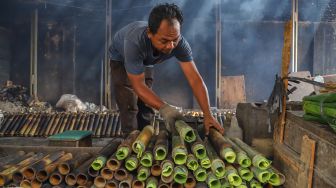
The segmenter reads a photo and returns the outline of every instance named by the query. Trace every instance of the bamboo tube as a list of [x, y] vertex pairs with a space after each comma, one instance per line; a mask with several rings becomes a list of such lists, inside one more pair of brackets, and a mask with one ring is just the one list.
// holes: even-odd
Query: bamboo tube
[[274, 186], [279, 186], [284, 184], [285, 182], [285, 176], [273, 167], [269, 168], [268, 170], [270, 174], [270, 176], [268, 182], [268, 183]]
[[161, 166], [159, 161], [157, 161], [152, 165], [151, 170], [151, 172], [152, 176], [156, 176], [156, 177], [161, 175], [162, 171]]
[[[96, 157], [93, 157], [89, 159], [85, 162], [79, 166], [73, 171], [74, 175], [76, 175], [76, 183], [81, 186], [85, 185], [87, 184], [89, 180], [88, 173], [88, 169], [90, 166], [90, 165], [95, 158]], [[68, 174], [69, 175], [72, 173]]]
[[172, 173], [170, 176], [162, 176], [162, 173], [161, 175], [161, 181], [168, 184], [173, 182], [174, 178]]
[[26, 154], [22, 151], [18, 151], [20, 152], [15, 153], [15, 155], [9, 155], [0, 159], [0, 172], [15, 165], [23, 160], [28, 158], [34, 155], [34, 152], [30, 152]]
[[132, 186], [132, 188], [145, 188], [145, 183], [142, 181], [135, 179], [133, 179]]
[[112, 135], [112, 128], [114, 116], [114, 113], [111, 113], [109, 116], [109, 121], [107, 125], [107, 128], [105, 134], [106, 132], [106, 136], [104, 137], [111, 137]]
[[141, 181], [145, 181], [150, 175], [150, 172], [149, 168], [142, 166], [140, 166], [137, 171], [137, 179]]
[[206, 149], [202, 140], [197, 131], [195, 131], [196, 139], [195, 141], [191, 146], [192, 153], [194, 154], [196, 158], [200, 160], [201, 159], [205, 158], [207, 156], [206, 151]]
[[105, 186], [105, 188], [118, 188], [119, 182], [117, 180], [113, 179], [108, 181], [107, 182]]
[[211, 141], [211, 142], [218, 152], [219, 150], [220, 152], [220, 156], [224, 159], [229, 163], [233, 163], [234, 162], [236, 158], [236, 154], [232, 149], [228, 142], [226, 142], [224, 138], [216, 129], [212, 128], [211, 128], [209, 132], [209, 137]]
[[57, 172], [55, 172], [51, 174], [49, 179], [49, 183], [52, 185], [57, 186], [55, 185], [60, 185], [62, 183], [63, 179], [64, 179], [62, 175]]
[[129, 156], [132, 152], [132, 144], [136, 139], [140, 133], [140, 131], [138, 130], [133, 130], [128, 136], [118, 147], [117, 151], [116, 152], [116, 158], [119, 160], [123, 160]]
[[239, 186], [242, 182], [242, 180], [240, 176], [239, 176], [237, 171], [232, 165], [228, 165], [227, 167], [226, 165], [226, 169], [227, 173], [226, 172], [226, 177], [231, 185], [235, 186]]
[[194, 176], [190, 173], [189, 173], [185, 184], [184, 185], [185, 188], [192, 188], [196, 187], [196, 181]]
[[224, 163], [219, 157], [212, 145], [207, 141], [205, 144], [206, 146], [208, 155], [211, 162], [211, 169], [213, 173], [216, 177], [220, 179], [224, 177], [225, 173], [225, 165]]
[[93, 177], [97, 177], [99, 174], [99, 170], [96, 170], [91, 167], [93, 166], [89, 166], [88, 168], [88, 172], [87, 170], [89, 176]]
[[26, 137], [29, 136], [30, 132], [32, 131], [36, 124], [37, 123], [41, 120], [40, 119], [41, 114], [39, 113], [35, 115], [37, 116], [36, 117], [27, 128], [24, 133], [25, 138]]
[[114, 178], [119, 181], [121, 181], [125, 180], [128, 176], [129, 174], [127, 170], [123, 168], [119, 168], [114, 174]]
[[77, 180], [76, 179], [76, 175], [73, 173], [69, 173], [65, 176], [65, 180], [66, 184], [70, 186], [74, 186], [76, 184]]
[[138, 158], [140, 158], [145, 150], [149, 142], [150, 141], [153, 134], [154, 130], [152, 126], [149, 125], [143, 128], [143, 129], [138, 136], [132, 145], [132, 148], [135, 153], [136, 153]]
[[100, 120], [98, 126], [95, 131], [94, 133], [95, 137], [100, 137], [100, 134], [102, 127], [105, 117], [105, 114], [101, 114], [100, 116]]
[[68, 153], [64, 155], [60, 157], [60, 158], [46, 166], [44, 169], [38, 171], [36, 175], [36, 179], [40, 181], [41, 182], [43, 182], [47, 180], [51, 172], [53, 172], [57, 167], [57, 166], [63, 162], [67, 161], [73, 158], [71, 153]]
[[161, 180], [160, 182], [159, 180], [159, 183], [158, 188], [169, 188], [169, 184], [165, 183]]
[[69, 120], [71, 117], [70, 118], [71, 114], [67, 113], [66, 113], [63, 121], [61, 125], [62, 126], [59, 126], [58, 132], [60, 133], [64, 132], [65, 126], [69, 123], [67, 122], [71, 120]]
[[118, 120], [117, 127], [118, 125], [117, 130], [117, 136], [122, 136], [121, 126], [121, 122], [119, 118]]
[[104, 179], [109, 180], [113, 179], [114, 172], [109, 169], [109, 168], [106, 167], [101, 170], [101, 175]]
[[187, 155], [188, 153], [186, 148], [185, 145], [183, 138], [182, 138], [174, 131], [173, 130], [172, 137], [172, 156], [175, 163], [175, 164], [180, 165], [182, 165], [186, 163], [187, 159]]
[[127, 179], [125, 179], [121, 181], [120, 180], [119, 187], [122, 188], [131, 188], [133, 179], [133, 175], [131, 174], [130, 174], [125, 178]]
[[175, 122], [175, 125], [176, 129], [180, 136], [181, 137], [188, 143], [194, 142], [196, 140], [196, 136], [193, 129], [186, 123], [184, 121], [180, 120], [179, 120]]
[[211, 162], [208, 156], [206, 156], [206, 157], [202, 159], [201, 158], [199, 162], [202, 168], [208, 169], [211, 168]]
[[51, 129], [53, 125], [53, 124], [55, 121], [57, 114], [52, 114], [50, 120], [47, 125], [46, 129], [43, 133], [44, 138], [45, 137], [48, 136]]
[[2, 128], [1, 133], [0, 131], [0, 136], [4, 136], [6, 131], [7, 131], [7, 129], [14, 123], [12, 122], [16, 122], [15, 121], [18, 117], [18, 115], [14, 115], [10, 116], [9, 120], [6, 122]]
[[104, 188], [106, 184], [106, 180], [101, 176], [97, 176], [96, 178], [95, 176], [94, 182], [94, 186], [97, 188]]
[[106, 135], [107, 132], [108, 124], [110, 120], [111, 115], [110, 114], [106, 114], [103, 125], [101, 135], [102, 136], [106, 137], [107, 133]]
[[146, 188], [157, 188], [158, 186], [158, 181], [156, 177], [150, 176], [152, 177], [149, 177], [146, 181]]
[[42, 186], [42, 188], [52, 188], [53, 186], [49, 183], [44, 183]]
[[161, 162], [163, 163], [161, 163], [162, 175], [160, 176], [169, 177], [171, 175], [172, 175], [174, 167], [174, 164], [172, 160], [171, 161], [171, 157], [169, 157], [169, 158]]
[[187, 166], [189, 170], [195, 171], [199, 166], [198, 162], [196, 158], [193, 154], [189, 153], [187, 157]]
[[125, 167], [128, 171], [132, 171], [136, 169], [139, 165], [139, 161], [137, 157], [133, 154], [132, 155], [127, 158], [126, 157], [125, 163]]
[[106, 164], [106, 165], [110, 170], [114, 171], [118, 170], [123, 163], [125, 161], [120, 161], [116, 158], [116, 154], [113, 154], [108, 160]]
[[117, 148], [119, 145], [121, 141], [120, 139], [113, 139], [113, 140], [99, 151], [97, 155], [98, 156], [93, 162], [91, 165], [92, 168], [96, 171], [100, 170], [103, 166], [105, 166], [107, 159], [108, 158], [114, 153], [116, 152]]
[[34, 188], [41, 188], [42, 186], [42, 182], [36, 179], [35, 179], [31, 181], [31, 187]]
[[269, 168], [271, 163], [271, 161], [270, 161], [263, 156], [263, 155], [256, 151], [246, 144], [239, 139], [238, 138], [234, 138], [233, 141], [243, 149], [248, 155], [252, 160], [252, 162], [253, 166], [257, 167], [262, 170], [265, 170]]
[[225, 141], [229, 143], [237, 154], [237, 156], [236, 160], [238, 164], [242, 167], [248, 168], [247, 167], [251, 166], [252, 163], [250, 158], [248, 157], [247, 153], [243, 150], [236, 144], [228, 138], [225, 138], [224, 136]]
[[199, 167], [193, 172], [194, 176], [198, 182], [202, 182], [206, 181], [208, 175], [205, 169], [201, 167]]
[[244, 180], [249, 181], [247, 182], [251, 181], [251, 178], [252, 180], [254, 176], [252, 171], [248, 168], [245, 168], [240, 166], [239, 168], [238, 166], [238, 172], [241, 178]]
[[183, 188], [183, 184], [180, 184], [176, 182], [172, 182], [170, 185], [170, 188]]
[[155, 141], [155, 137], [153, 136], [150, 141], [147, 147], [145, 153], [144, 151], [143, 155], [140, 160], [140, 164], [141, 164], [146, 167], [151, 167], [153, 163], [153, 155], [152, 153]]
[[72, 172], [70, 171], [75, 169], [86, 161], [87, 161], [93, 156], [89, 153], [80, 153], [72, 159], [71, 160], [60, 163], [57, 168], [59, 173], [62, 175], [66, 175]]
[[174, 180], [176, 182], [180, 184], [182, 184], [186, 183], [186, 182], [188, 175], [188, 169], [183, 165], [179, 165], [181, 166], [175, 166], [173, 174]]
[[260, 182], [259, 183], [256, 179], [252, 179], [250, 182], [250, 188], [262, 188], [263, 187]]
[[233, 188], [233, 187], [226, 178], [222, 178], [224, 179], [221, 179], [221, 188]]
[[238, 186], [235, 187], [237, 188], [248, 188], [246, 181], [242, 181], [242, 183]]
[[55, 120], [57, 120], [53, 125], [50, 131], [50, 135], [53, 135], [57, 133], [57, 130], [60, 125], [63, 121], [64, 117], [63, 113], [59, 113], [58, 119]]
[[111, 133], [112, 137], [116, 136], [118, 121], [119, 123], [119, 115], [117, 112], [114, 117], [114, 119], [112, 129], [112, 135]]
[[40, 137], [42, 136], [44, 131], [45, 131], [50, 120], [51, 119], [51, 115], [50, 114], [46, 114], [45, 113], [44, 118], [43, 122], [42, 122], [40, 127], [38, 129], [37, 136], [41, 136]]
[[22, 181], [21, 180], [20, 187], [25, 188], [31, 188], [31, 181], [27, 179], [26, 179]]
[[211, 171], [208, 175], [206, 182], [209, 188], [220, 188], [221, 186], [220, 180], [219, 180]]
[[160, 131], [157, 137], [154, 148], [153, 152], [154, 154], [154, 159], [160, 161], [164, 160], [167, 156], [168, 152], [168, 132], [165, 130], [160, 130]]
[[22, 116], [21, 114], [21, 119], [16, 123], [8, 134], [10, 136], [14, 136], [17, 131], [18, 130], [20, 129], [22, 125], [26, 122], [28, 115], [29, 114], [23, 114]]

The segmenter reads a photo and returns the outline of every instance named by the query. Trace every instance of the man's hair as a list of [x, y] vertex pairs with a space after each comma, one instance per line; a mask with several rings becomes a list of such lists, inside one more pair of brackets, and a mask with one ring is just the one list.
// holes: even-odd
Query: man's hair
[[165, 3], [166, 4], [160, 4], [154, 7], [151, 12], [149, 16], [148, 25], [150, 32], [153, 32], [151, 33], [156, 34], [158, 29], [160, 25], [162, 20], [166, 19], [169, 21], [173, 20], [171, 19], [177, 19], [179, 22], [181, 26], [183, 22], [183, 15], [181, 9], [177, 6], [178, 5]]

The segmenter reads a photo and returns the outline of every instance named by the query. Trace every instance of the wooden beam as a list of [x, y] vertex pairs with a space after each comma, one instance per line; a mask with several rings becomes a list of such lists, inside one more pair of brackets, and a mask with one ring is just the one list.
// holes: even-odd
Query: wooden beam
[[306, 135], [302, 138], [301, 152], [300, 159], [304, 164], [304, 167], [298, 175], [298, 187], [306, 187], [310, 188], [312, 187], [314, 166], [315, 152], [316, 141], [315, 141], [311, 139]]

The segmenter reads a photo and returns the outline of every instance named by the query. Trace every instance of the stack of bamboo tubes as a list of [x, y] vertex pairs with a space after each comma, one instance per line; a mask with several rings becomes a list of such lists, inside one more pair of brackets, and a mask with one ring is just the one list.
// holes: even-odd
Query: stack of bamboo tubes
[[26, 187], [65, 187], [69, 186], [86, 187], [94, 186], [98, 188], [103, 187], [111, 188], [116, 187], [154, 188], [177, 187], [209, 187], [213, 188], [232, 187], [247, 187], [260, 188], [267, 184], [278, 186], [284, 184], [285, 176], [271, 166], [271, 162], [262, 155], [238, 139], [231, 139], [224, 137], [214, 129], [210, 130], [209, 140], [203, 140], [197, 131], [182, 121], [177, 121], [175, 125], [176, 129], [170, 134], [164, 129], [160, 130], [158, 135], [154, 135], [154, 126], [147, 126], [141, 131], [136, 130], [132, 132], [124, 139], [114, 139], [96, 154], [81, 153], [76, 155], [59, 151], [46, 155], [39, 153], [35, 154], [31, 153], [20, 156], [0, 168], [0, 186], [8, 185]]

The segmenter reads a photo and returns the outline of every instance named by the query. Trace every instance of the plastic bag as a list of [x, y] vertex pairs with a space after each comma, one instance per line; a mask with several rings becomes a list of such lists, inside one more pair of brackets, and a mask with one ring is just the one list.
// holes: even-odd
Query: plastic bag
[[61, 108], [68, 112], [76, 112], [85, 111], [87, 107], [76, 95], [68, 94], [63, 94], [59, 100], [56, 104], [57, 109], [58, 108]]

